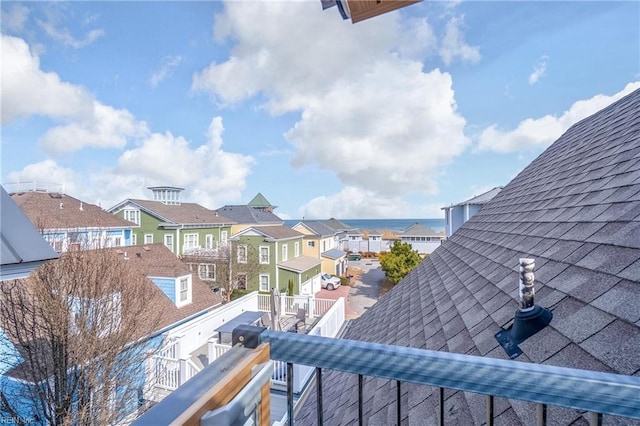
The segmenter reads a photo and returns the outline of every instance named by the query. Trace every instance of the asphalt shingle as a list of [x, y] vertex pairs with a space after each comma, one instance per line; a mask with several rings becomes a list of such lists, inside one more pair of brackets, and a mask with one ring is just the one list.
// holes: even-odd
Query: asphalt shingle
[[[574, 125], [507, 185], [474, 216], [362, 316], [350, 323], [345, 338], [509, 359], [493, 337], [500, 329], [509, 326], [518, 307], [518, 259], [527, 255], [536, 259], [536, 303], [551, 309], [555, 315], [548, 326], [519, 345], [524, 352], [517, 360], [632, 375], [640, 375], [640, 290], [640, 100], [639, 89], [606, 108]], [[483, 424], [484, 401], [478, 396], [447, 390], [445, 423]], [[407, 385], [407, 424], [435, 424], [435, 394], [421, 395], [418, 386]], [[518, 401], [501, 401], [494, 424], [531, 424], [535, 416], [535, 405]], [[327, 403], [326, 409], [333, 413], [330, 424], [347, 425], [356, 424], [351, 403], [337, 398]], [[583, 413], [554, 407], [548, 410], [548, 423], [553, 424], [587, 424]], [[364, 409], [365, 424], [371, 419], [392, 421], [394, 409], [377, 406]], [[313, 397], [302, 407], [299, 417], [308, 420], [308, 413], [316, 408]], [[357, 393], [352, 380], [342, 381], [347, 384], [336, 389], [345, 394]], [[340, 382], [341, 372], [327, 372], [333, 383]], [[378, 394], [369, 396], [375, 401], [395, 405], [390, 399], [378, 399]], [[389, 391], [384, 387], [372, 392]]]

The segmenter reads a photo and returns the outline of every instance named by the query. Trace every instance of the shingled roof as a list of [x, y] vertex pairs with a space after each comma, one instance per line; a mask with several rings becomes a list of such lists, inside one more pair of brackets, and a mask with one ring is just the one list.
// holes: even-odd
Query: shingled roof
[[285, 222], [272, 212], [259, 208], [255, 208], [245, 205], [226, 205], [216, 210], [219, 215], [227, 217], [239, 224], [252, 224], [261, 225], [265, 224], [270, 225], [280, 225]]
[[111, 214], [100, 207], [80, 200], [66, 194], [36, 191], [12, 193], [12, 198], [36, 227], [40, 229], [100, 228], [132, 228], [135, 224]]
[[133, 199], [128, 199], [109, 209], [112, 213], [116, 213], [128, 205], [134, 204], [139, 208], [169, 224], [212, 225], [216, 225], [220, 226], [229, 225], [236, 223], [231, 219], [220, 215], [216, 212], [195, 203], [166, 204], [160, 201]]
[[[507, 355], [493, 336], [501, 329], [509, 326], [518, 307], [518, 258], [529, 257], [536, 259], [536, 303], [554, 312], [550, 325], [519, 345], [524, 353], [515, 362], [520, 361], [633, 375], [640, 374], [640, 159], [640, 94], [638, 90], [572, 127], [507, 185], [473, 217], [361, 317], [350, 323], [344, 338], [506, 359]], [[347, 425], [357, 422], [357, 377], [328, 370], [323, 376], [324, 398], [324, 417], [326, 424]], [[395, 382], [365, 377], [364, 423], [371, 425], [395, 423]], [[403, 424], [431, 424], [436, 422], [437, 390], [410, 384], [402, 384]], [[484, 424], [484, 398], [480, 395], [449, 390], [445, 392], [445, 424]], [[535, 421], [535, 405], [517, 401], [499, 400], [495, 405], [496, 424], [530, 424]], [[569, 409], [549, 408], [548, 424], [585, 424], [583, 413]], [[297, 417], [300, 424], [313, 424], [315, 417], [315, 395], [311, 395]]]

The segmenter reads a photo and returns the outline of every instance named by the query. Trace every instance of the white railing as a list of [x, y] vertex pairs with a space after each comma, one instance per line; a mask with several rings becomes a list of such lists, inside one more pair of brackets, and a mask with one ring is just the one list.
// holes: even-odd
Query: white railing
[[216, 343], [217, 344], [213, 344], [214, 352], [213, 356], [215, 357], [213, 359], [209, 359], [209, 363], [213, 362], [213, 361], [221, 356], [229, 350], [231, 349], [231, 345]]
[[[314, 301], [314, 312], [316, 316], [324, 316], [337, 301], [332, 299], [321, 299], [315, 298]], [[344, 303], [343, 306], [344, 308]]]
[[201, 368], [194, 363], [191, 359], [187, 359], [186, 362], [186, 380], [184, 381], [188, 380], [194, 376], [202, 370]]
[[178, 360], [158, 356], [154, 356], [151, 360], [153, 364], [152, 366], [155, 377], [155, 385], [160, 388], [170, 390], [175, 390], [180, 384], [180, 361]]
[[176, 341], [171, 341], [166, 344], [157, 354], [158, 357], [174, 359], [179, 359], [179, 340], [174, 340]]
[[269, 312], [271, 311], [271, 296], [267, 294], [259, 294], [257, 295], [258, 301], [258, 311]]
[[[339, 333], [341, 328], [345, 321], [345, 298], [340, 298], [337, 300], [330, 300], [333, 304], [318, 322], [307, 334], [335, 338]], [[294, 364], [294, 392], [299, 393], [303, 391], [306, 384], [315, 372], [315, 368], [310, 366]], [[274, 361], [274, 372], [272, 378], [272, 384], [279, 387], [282, 386], [286, 387], [287, 381], [287, 372], [286, 363], [279, 361]]]
[[[325, 315], [336, 302], [336, 300], [330, 299], [320, 299], [310, 296], [290, 296], [280, 295], [278, 300], [281, 315], [295, 315], [298, 313], [298, 309], [305, 309], [307, 316], [313, 318]], [[258, 311], [271, 312], [271, 296], [267, 294], [257, 294], [258, 300]]]

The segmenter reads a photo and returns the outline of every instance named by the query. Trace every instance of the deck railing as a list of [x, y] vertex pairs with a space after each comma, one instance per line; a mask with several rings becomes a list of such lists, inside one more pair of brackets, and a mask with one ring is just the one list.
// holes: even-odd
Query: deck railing
[[[274, 331], [242, 326], [234, 331], [235, 339], [269, 344], [270, 359], [287, 364], [288, 424], [293, 426], [293, 363], [314, 367], [316, 372], [317, 405], [317, 424], [322, 426], [324, 412], [322, 402], [322, 374], [324, 369], [336, 370], [358, 375], [358, 406], [353, 408], [358, 411], [359, 424], [363, 424], [364, 410], [363, 382], [365, 376], [388, 379], [396, 382], [399, 396], [401, 383], [413, 383], [436, 387], [439, 395], [438, 424], [445, 424], [444, 389], [451, 389], [487, 395], [486, 425], [494, 425], [494, 398], [498, 397], [537, 403], [538, 425], [546, 424], [547, 405], [576, 409], [591, 413], [590, 422], [595, 425], [602, 424], [604, 414], [640, 419], [640, 377], [621, 375], [522, 362], [364, 342]], [[165, 411], [180, 410], [179, 406], [173, 407], [168, 399], [157, 404]], [[401, 398], [395, 401], [398, 424], [403, 417]], [[182, 395], [189, 394], [188, 390], [181, 387]]]

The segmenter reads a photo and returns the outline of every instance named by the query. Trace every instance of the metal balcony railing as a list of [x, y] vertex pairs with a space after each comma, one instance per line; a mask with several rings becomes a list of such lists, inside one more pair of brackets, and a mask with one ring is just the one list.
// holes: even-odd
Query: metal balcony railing
[[[486, 425], [494, 424], [493, 402], [495, 397], [500, 397], [530, 402], [538, 404], [538, 425], [546, 424], [546, 406], [557, 406], [575, 409], [591, 413], [590, 422], [594, 425], [602, 424], [604, 414], [640, 419], [640, 377], [629, 376], [514, 361], [364, 342], [266, 330], [259, 328], [241, 326], [234, 331], [234, 341], [268, 343], [270, 350], [270, 359], [287, 363], [289, 387], [287, 392], [289, 425], [293, 425], [293, 364], [299, 364], [316, 367], [317, 423], [323, 425], [322, 388], [322, 369], [331, 369], [358, 375], [358, 392], [359, 396], [358, 413], [359, 423], [363, 425], [363, 377], [368, 376], [396, 380], [399, 397], [401, 383], [405, 382], [431, 386], [439, 388], [439, 424], [444, 424], [444, 388], [487, 395]], [[397, 425], [402, 417], [401, 400], [397, 397]], [[186, 394], [183, 388], [190, 386], [189, 382], [177, 390]], [[171, 411], [171, 407], [164, 406], [163, 410]], [[168, 399], [159, 404], [170, 403]]]

